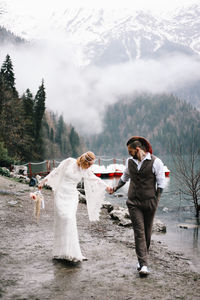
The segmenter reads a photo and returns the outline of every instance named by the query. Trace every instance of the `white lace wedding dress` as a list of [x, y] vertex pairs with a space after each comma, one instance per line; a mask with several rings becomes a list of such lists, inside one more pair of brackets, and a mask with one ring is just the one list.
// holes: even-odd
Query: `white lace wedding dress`
[[100, 178], [96, 177], [90, 169], [83, 169], [77, 165], [76, 160], [77, 159], [69, 158], [61, 162], [61, 164], [48, 175], [44, 178], [47, 179], [46, 184], [52, 187], [54, 194], [54, 243], [53, 254], [54, 258], [70, 260], [71, 261], [81, 261], [85, 259], [81, 252], [77, 229], [76, 218], [76, 214], [78, 203], [78, 192], [76, 187], [78, 182], [80, 182], [83, 177], [84, 179], [84, 186], [86, 195], [88, 215], [90, 221], [95, 221], [99, 220], [100, 209], [104, 200], [106, 185]]

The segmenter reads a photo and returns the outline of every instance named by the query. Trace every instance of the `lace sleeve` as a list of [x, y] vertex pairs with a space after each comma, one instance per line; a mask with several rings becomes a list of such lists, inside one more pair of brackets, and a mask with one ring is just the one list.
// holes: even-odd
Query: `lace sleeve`
[[100, 210], [104, 201], [105, 195], [105, 190], [107, 186], [102, 180], [95, 175], [94, 174], [91, 170], [87, 170], [86, 175], [85, 177], [84, 175], [84, 182], [86, 197], [88, 214], [90, 222], [91, 221], [98, 221], [99, 219]]
[[69, 157], [68, 159], [63, 160], [59, 165], [58, 167], [53, 170], [45, 177], [46, 183], [48, 185], [54, 190], [54, 193], [58, 188], [60, 183], [62, 178], [63, 178], [63, 174], [66, 169], [71, 161]]

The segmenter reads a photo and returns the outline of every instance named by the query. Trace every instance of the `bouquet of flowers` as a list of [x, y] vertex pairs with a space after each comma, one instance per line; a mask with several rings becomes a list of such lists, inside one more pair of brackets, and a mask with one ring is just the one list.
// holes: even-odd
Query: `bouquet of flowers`
[[30, 193], [30, 197], [33, 201], [34, 199], [34, 214], [37, 220], [39, 220], [40, 212], [41, 207], [43, 210], [44, 208], [44, 198], [41, 192], [42, 191], [38, 191]]

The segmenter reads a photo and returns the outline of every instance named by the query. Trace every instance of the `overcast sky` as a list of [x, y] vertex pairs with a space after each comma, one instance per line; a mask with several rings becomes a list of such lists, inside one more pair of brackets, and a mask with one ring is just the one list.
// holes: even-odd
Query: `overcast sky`
[[173, 10], [175, 8], [193, 4], [199, 2], [198, 0], [6, 0], [7, 3], [11, 3], [13, 7], [17, 11], [30, 12], [34, 12], [38, 14], [46, 14], [55, 9], [60, 9], [68, 7], [80, 7], [107, 8], [111, 9], [116, 8], [120, 8], [124, 7], [125, 8], [138, 9], [145, 8], [157, 12], [169, 10]]

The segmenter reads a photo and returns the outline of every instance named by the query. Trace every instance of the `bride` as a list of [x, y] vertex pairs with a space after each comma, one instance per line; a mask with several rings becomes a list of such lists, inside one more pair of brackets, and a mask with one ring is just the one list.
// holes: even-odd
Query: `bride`
[[38, 186], [39, 190], [46, 184], [52, 187], [54, 194], [54, 241], [53, 254], [54, 258], [77, 262], [86, 259], [82, 254], [79, 243], [76, 220], [76, 214], [78, 203], [78, 192], [76, 187], [83, 177], [86, 196], [88, 213], [90, 222], [99, 220], [100, 209], [104, 200], [105, 190], [109, 193], [111, 192], [112, 188], [107, 186], [101, 179], [95, 176], [93, 172], [89, 168], [94, 163], [95, 157], [93, 152], [88, 151], [80, 156], [78, 159], [68, 158], [62, 161], [59, 166], [55, 169], [42, 180]]

